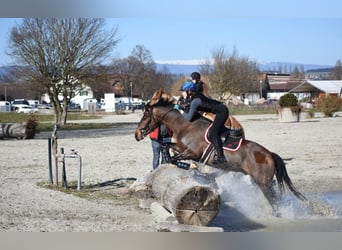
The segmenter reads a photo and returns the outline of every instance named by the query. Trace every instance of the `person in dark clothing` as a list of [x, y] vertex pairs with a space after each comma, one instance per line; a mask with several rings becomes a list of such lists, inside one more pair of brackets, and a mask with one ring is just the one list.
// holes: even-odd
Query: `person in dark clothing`
[[200, 73], [196, 72], [193, 72], [191, 75], [192, 82], [195, 84], [196, 88], [196, 93], [203, 93], [204, 90], [203, 83], [201, 80], [201, 76]]
[[220, 137], [220, 133], [224, 127], [224, 124], [229, 115], [229, 111], [226, 105], [216, 100], [209, 98], [205, 96], [201, 93], [197, 92], [198, 87], [196, 84], [192, 84], [187, 90], [188, 95], [191, 97], [190, 108], [188, 113], [183, 113], [183, 115], [186, 119], [190, 121], [194, 118], [197, 113], [197, 111], [210, 112], [216, 115], [211, 127], [209, 130], [208, 135], [209, 139], [213, 145], [215, 149], [217, 154], [217, 158], [213, 162], [216, 167], [221, 168], [228, 168], [228, 163], [224, 155], [222, 142]]
[[190, 81], [188, 81], [183, 83], [180, 89], [181, 93], [181, 95], [177, 102], [176, 106], [175, 108], [179, 110], [179, 109], [184, 111], [184, 112], [188, 113], [190, 106], [190, 96], [187, 95], [187, 92], [186, 92], [190, 85], [191, 86], [193, 83]]
[[[169, 151], [169, 143], [167, 143], [167, 141], [171, 141], [172, 132], [164, 125], [162, 124], [151, 132], [149, 135], [151, 142], [153, 154], [153, 159], [152, 163], [153, 169], [156, 169], [159, 165], [160, 164], [168, 163], [169, 162], [171, 157]], [[161, 157], [161, 162], [160, 159], [160, 155]]]

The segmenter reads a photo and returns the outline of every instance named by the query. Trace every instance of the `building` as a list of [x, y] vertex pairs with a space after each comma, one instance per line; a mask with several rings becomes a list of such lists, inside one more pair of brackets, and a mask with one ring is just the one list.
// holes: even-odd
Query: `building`
[[296, 93], [300, 99], [304, 97], [316, 98], [317, 97], [324, 95], [334, 95], [340, 97], [342, 97], [342, 80], [328, 80], [316, 81], [308, 80], [293, 88], [288, 92], [292, 93]]
[[[92, 90], [89, 86], [83, 85], [79, 89], [74, 92], [74, 97], [71, 98], [71, 102], [78, 104], [81, 106], [81, 109], [87, 109], [87, 102], [92, 101], [90, 102], [94, 101], [93, 97], [94, 95]], [[48, 95], [48, 94], [45, 93], [41, 98], [42, 101], [48, 103], [50, 103], [50, 99]], [[59, 98], [60, 101], [64, 100], [63, 99], [63, 97], [60, 93]]]
[[267, 73], [265, 82], [267, 93], [267, 99], [272, 99], [279, 100], [280, 97], [299, 85], [304, 83], [307, 81], [304, 79], [293, 79], [293, 77], [289, 74], [279, 74], [275, 73], [273, 74], [268, 74]]

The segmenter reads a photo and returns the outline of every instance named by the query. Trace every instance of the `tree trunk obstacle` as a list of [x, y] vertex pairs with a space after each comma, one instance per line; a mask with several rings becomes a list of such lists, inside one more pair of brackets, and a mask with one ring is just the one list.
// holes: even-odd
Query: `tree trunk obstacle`
[[134, 183], [131, 188], [138, 196], [146, 198], [149, 197], [154, 197], [160, 202], [163, 207], [173, 214], [177, 221], [181, 224], [200, 226], [206, 226], [215, 218], [219, 211], [220, 207], [220, 197], [217, 191], [217, 187], [214, 179], [200, 172], [196, 169], [185, 170], [170, 164], [163, 164], [155, 170]]
[[32, 137], [27, 128], [27, 127], [26, 123], [2, 123], [4, 124], [0, 124], [0, 139], [8, 138], [27, 139], [31, 139]]

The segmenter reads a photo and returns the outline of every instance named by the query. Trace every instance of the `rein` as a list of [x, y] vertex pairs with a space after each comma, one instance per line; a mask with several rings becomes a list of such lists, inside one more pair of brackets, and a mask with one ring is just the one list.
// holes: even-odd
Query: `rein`
[[148, 122], [144, 128], [140, 129], [145, 138], [152, 130], [150, 127], [151, 122], [157, 123], [161, 123], [168, 114], [174, 110], [173, 108], [172, 108], [163, 114], [163, 115], [160, 119], [156, 119], [153, 115], [153, 108], [156, 106], [151, 106], [151, 108], [148, 112], [148, 113], [151, 118], [149, 122]]

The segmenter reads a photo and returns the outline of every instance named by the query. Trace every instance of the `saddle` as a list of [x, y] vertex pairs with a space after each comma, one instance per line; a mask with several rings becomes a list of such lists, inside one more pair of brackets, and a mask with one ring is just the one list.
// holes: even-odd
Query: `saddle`
[[[224, 127], [226, 128], [222, 131], [221, 132], [220, 137], [222, 141], [223, 147], [224, 150], [233, 151], [237, 151], [241, 145], [242, 139], [242, 134], [241, 129], [231, 129]], [[208, 132], [212, 124], [210, 124], [207, 129], [205, 133], [205, 139], [208, 144], [212, 144], [211, 143], [208, 136]]]
[[[222, 141], [223, 147], [223, 149], [229, 151], [233, 152], [238, 151], [240, 147], [243, 139], [243, 135], [241, 129], [232, 129], [225, 127], [225, 129], [221, 132], [220, 137]], [[208, 144], [207, 148], [204, 151], [202, 156], [200, 160], [201, 162], [206, 163], [210, 156], [214, 151], [215, 150], [213, 146], [208, 137], [208, 132], [212, 124], [210, 124], [207, 129], [205, 133], [204, 139]]]

